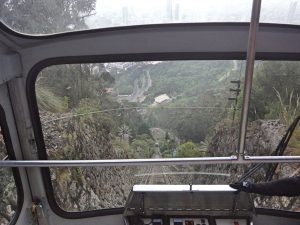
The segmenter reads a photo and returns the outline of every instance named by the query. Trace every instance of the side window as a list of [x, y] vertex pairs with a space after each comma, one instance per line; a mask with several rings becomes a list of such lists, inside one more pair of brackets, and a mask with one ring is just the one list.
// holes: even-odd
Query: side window
[[[14, 179], [13, 170], [10, 168], [0, 167], [0, 224], [3, 225], [9, 224], [13, 219], [16, 213], [17, 208], [18, 204], [18, 200], [17, 187]], [[3, 123], [4, 118], [1, 118], [0, 123], [0, 160], [8, 160], [9, 158], [7, 143], [7, 141], [3, 134]], [[2, 116], [2, 111], [3, 111], [0, 107], [0, 116]]]

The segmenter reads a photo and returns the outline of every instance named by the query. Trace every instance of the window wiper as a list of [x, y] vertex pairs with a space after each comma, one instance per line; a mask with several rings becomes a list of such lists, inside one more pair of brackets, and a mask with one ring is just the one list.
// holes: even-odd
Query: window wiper
[[[298, 124], [300, 119], [300, 116], [299, 116], [295, 118], [295, 119], [291, 124], [275, 150], [271, 154], [271, 156], [281, 156], [283, 155], [286, 148], [294, 131]], [[248, 178], [253, 174], [264, 166], [265, 166], [265, 163], [258, 163], [260, 164], [255, 164], [251, 166], [250, 167], [243, 175], [238, 181], [239, 182], [245, 181]], [[266, 172], [265, 181], [271, 181], [273, 177], [275, 172], [278, 165], [278, 164], [279, 163], [269, 164]]]

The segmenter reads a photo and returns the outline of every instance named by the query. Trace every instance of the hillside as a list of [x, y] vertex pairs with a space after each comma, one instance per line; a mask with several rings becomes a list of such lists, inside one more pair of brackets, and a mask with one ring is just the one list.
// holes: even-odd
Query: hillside
[[[240, 62], [234, 61], [168, 61], [170, 62], [134, 63], [125, 69], [113, 74], [116, 80], [114, 88], [114, 92], [121, 96], [119, 99], [126, 105], [126, 100], [130, 102], [138, 102], [140, 106], [148, 108], [144, 112], [144, 121], [151, 127], [160, 127], [166, 130], [174, 133], [183, 141], [191, 140], [198, 143], [202, 142], [206, 138], [206, 134], [211, 132], [216, 124], [218, 122], [225, 118], [232, 118], [232, 112], [230, 108], [234, 105], [234, 101], [229, 101], [228, 98], [235, 97], [235, 93], [229, 91], [238, 87], [230, 81], [235, 81], [240, 79]], [[154, 106], [156, 98], [163, 95], [167, 96], [170, 101]], [[142, 93], [138, 99], [136, 93], [141, 91], [146, 84], [144, 83], [151, 83]], [[149, 76], [150, 81], [145, 82], [145, 76]]]
[[170, 61], [168, 62], [157, 62], [153, 64], [137, 63], [134, 64], [129, 68], [121, 72], [116, 75], [116, 83], [115, 87], [117, 92], [121, 95], [134, 93], [134, 83], [136, 80], [140, 81], [144, 74], [149, 73], [152, 81], [152, 85], [148, 90], [146, 94], [147, 95], [145, 103], [151, 103], [154, 101], [154, 97], [162, 94], [166, 94], [173, 98], [179, 97], [184, 98], [188, 97], [192, 99], [192, 98], [205, 93], [220, 94], [220, 91], [225, 91], [225, 88], [229, 86], [230, 82], [224, 86], [224, 80], [238, 79], [239, 75], [235, 69], [232, 61]]

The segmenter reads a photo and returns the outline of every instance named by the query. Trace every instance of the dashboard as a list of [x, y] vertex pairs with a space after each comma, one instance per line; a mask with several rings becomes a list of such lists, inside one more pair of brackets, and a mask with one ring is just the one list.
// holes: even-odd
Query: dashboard
[[251, 225], [254, 209], [253, 202], [250, 194], [236, 191], [227, 185], [135, 185], [132, 190], [128, 198], [124, 213], [125, 225]]

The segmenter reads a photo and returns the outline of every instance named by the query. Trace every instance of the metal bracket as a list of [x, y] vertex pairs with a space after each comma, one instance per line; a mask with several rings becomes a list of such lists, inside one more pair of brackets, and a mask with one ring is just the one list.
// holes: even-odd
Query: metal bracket
[[9, 54], [1, 54], [0, 57], [0, 84], [4, 83], [15, 78], [23, 76], [22, 75], [22, 67], [21, 58], [19, 54], [17, 53], [13, 53]]
[[36, 221], [34, 222], [38, 223], [38, 218], [43, 218], [45, 216], [43, 207], [41, 202], [39, 201], [35, 202], [32, 202], [31, 210], [33, 221]]

